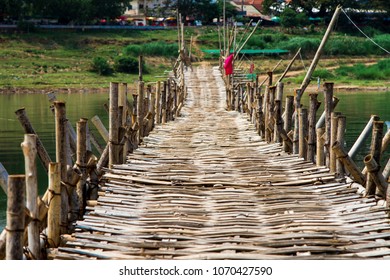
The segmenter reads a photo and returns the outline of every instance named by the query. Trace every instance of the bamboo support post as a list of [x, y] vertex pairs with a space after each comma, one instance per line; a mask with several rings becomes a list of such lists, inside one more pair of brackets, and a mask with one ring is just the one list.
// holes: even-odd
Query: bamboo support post
[[24, 140], [21, 144], [24, 156], [25, 163], [26, 185], [26, 206], [29, 211], [31, 220], [28, 226], [28, 247], [31, 254], [31, 258], [36, 260], [40, 258], [40, 241], [39, 220], [38, 195], [37, 171], [36, 164], [37, 151], [36, 148], [36, 135], [32, 134], [24, 134]]
[[369, 134], [371, 131], [373, 124], [374, 121], [378, 121], [379, 119], [379, 117], [375, 115], [372, 115], [370, 119], [361, 133], [358, 138], [353, 145], [349, 151], [348, 154], [351, 158], [354, 158], [357, 153], [359, 149], [367, 138], [368, 138]]
[[167, 106], [167, 90], [168, 88], [167, 81], [164, 81], [163, 86], [163, 87], [161, 95], [161, 110], [162, 120], [162, 124], [165, 124], [167, 121], [167, 116], [166, 112]]
[[142, 140], [144, 135], [143, 134], [144, 129], [143, 129], [144, 109], [144, 84], [141, 80], [139, 83], [138, 81], [138, 85], [137, 94], [138, 92], [137, 109], [138, 114], [137, 117], [137, 121], [139, 125], [138, 137], [138, 141], [140, 144]]
[[84, 119], [80, 119], [77, 123], [77, 147], [76, 160], [76, 164], [81, 174], [80, 178], [77, 183], [76, 189], [77, 199], [77, 203], [78, 209], [74, 209], [78, 211], [78, 219], [82, 218], [85, 206], [84, 203], [84, 189], [86, 181], [86, 165], [87, 163], [86, 158], [87, 154], [86, 143], [86, 137], [87, 121]]
[[307, 144], [308, 126], [308, 112], [306, 108], [301, 108], [299, 111], [299, 156], [307, 160]]
[[[289, 95], [287, 96], [286, 97], [286, 101], [284, 117], [284, 129], [287, 134], [291, 129], [292, 127], [292, 119], [294, 104], [294, 96]], [[292, 152], [292, 148], [290, 151], [287, 146], [284, 140], [283, 142], [283, 150], [286, 152]]]
[[118, 95], [119, 93], [118, 100], [118, 116], [120, 124], [118, 125], [123, 126], [129, 125], [128, 124], [128, 117], [127, 119], [128, 114], [128, 110], [127, 103], [128, 105], [127, 98], [127, 83], [119, 83], [118, 88]]
[[[374, 121], [373, 123], [372, 136], [370, 148], [370, 154], [375, 162], [379, 164], [380, 163], [381, 155], [381, 147], [383, 135], [383, 131], [384, 123], [383, 121]], [[368, 173], [367, 176], [366, 187], [367, 195], [371, 195], [375, 194], [376, 186], [372, 173]], [[367, 166], [366, 164], [367, 170], [368, 171], [369, 171]]]
[[325, 128], [323, 127], [321, 127], [316, 129], [316, 139], [317, 137], [316, 143], [317, 141], [316, 150], [316, 165], [319, 166], [325, 166], [325, 162], [324, 147], [325, 142], [323, 136], [325, 132]]
[[[54, 101], [55, 115], [55, 124], [56, 146], [56, 161], [61, 163], [61, 171], [60, 173], [61, 177], [61, 181], [66, 182], [67, 180], [67, 173], [66, 154], [68, 150], [66, 141], [67, 137], [67, 131], [65, 123], [67, 122], [66, 118], [65, 103], [61, 101]], [[61, 185], [61, 206], [62, 204], [61, 213], [61, 234], [68, 233], [68, 223], [69, 201], [69, 197], [67, 188], [65, 185]]]
[[6, 231], [7, 229], [6, 244], [6, 260], [23, 260], [23, 245], [25, 226], [25, 175], [10, 175], [8, 182], [7, 216]]
[[60, 163], [49, 163], [49, 172], [48, 176], [49, 182], [49, 207], [47, 219], [48, 219], [47, 226], [48, 243], [49, 247], [56, 248], [60, 245], [60, 238], [61, 230], [60, 232], [61, 225], [60, 227], [61, 213], [61, 194]]
[[325, 104], [325, 157], [326, 165], [329, 167], [330, 148], [333, 143], [330, 143], [331, 139], [331, 114], [333, 110], [333, 90], [334, 84], [332, 83], [326, 83], [324, 84]]
[[6, 241], [7, 231], [4, 229], [0, 234], [0, 260], [3, 260], [5, 257], [6, 245]]
[[377, 196], [381, 198], [385, 198], [388, 186], [388, 184], [386, 180], [380, 172], [380, 167], [374, 158], [371, 154], [368, 154], [364, 159], [364, 163], [367, 169], [368, 173], [376, 186], [376, 191], [373, 192], [377, 195]]
[[25, 108], [20, 108], [22, 109], [18, 109], [15, 113], [24, 130], [25, 134], [33, 134], [37, 135], [36, 144], [38, 156], [45, 170], [48, 171], [48, 166], [51, 161], [50, 157], [42, 142], [35, 131], [26, 113]]
[[[282, 82], [278, 82], [276, 88], [276, 95], [275, 102], [277, 101], [280, 101], [277, 107], [275, 103], [275, 110], [279, 110], [278, 111], [277, 113], [280, 118], [281, 119], [276, 121], [280, 121], [283, 126], [282, 109], [283, 91], [284, 85]], [[282, 139], [279, 133], [280, 129], [276, 129], [275, 131], [274, 138], [274, 142], [280, 143], [281, 141], [282, 143]]]
[[301, 108], [301, 104], [300, 100], [301, 96], [298, 89], [297, 91], [296, 89], [294, 99], [295, 110], [294, 114], [295, 114], [294, 122], [293, 139], [293, 154], [298, 154], [299, 152], [299, 111]]
[[118, 110], [118, 83], [110, 82], [110, 91], [109, 114], [109, 160], [108, 167], [111, 168], [115, 164], [119, 163], [119, 142], [118, 135], [119, 131]]
[[[337, 141], [338, 121], [338, 117], [342, 114], [339, 112], [332, 112], [331, 115], [331, 128], [330, 145], [333, 145], [334, 142]], [[336, 162], [337, 162], [335, 153], [334, 152], [331, 148], [329, 151], [329, 168], [331, 173], [336, 173]]]
[[0, 162], [0, 186], [7, 195], [7, 188], [8, 176], [9, 176], [7, 171], [4, 166]]
[[351, 158], [345, 151], [341, 143], [337, 141], [332, 145], [332, 149], [335, 151], [337, 159], [341, 161], [346, 170], [348, 170], [351, 175], [356, 182], [362, 185], [366, 184], [365, 183], [365, 178], [363, 174], [361, 173], [359, 169], [355, 163]]
[[156, 123], [159, 124], [161, 123], [161, 81], [158, 81], [156, 85], [156, 89], [155, 106], [155, 115]]
[[320, 104], [318, 101], [318, 94], [316, 93], [312, 93], [309, 95], [310, 101], [309, 107], [308, 122], [308, 141], [307, 158], [308, 160], [314, 163], [315, 162], [316, 142], [317, 144], [316, 135], [316, 127], [315, 129], [316, 121], [316, 114]]
[[[341, 116], [338, 117], [337, 132], [337, 136], [336, 138], [339, 143], [344, 143], [344, 139], [346, 128], [346, 116], [341, 115]], [[339, 178], [343, 177], [344, 175], [344, 168], [342, 164], [339, 160], [336, 160], [336, 173]]]
[[[317, 129], [321, 127], [324, 126], [325, 122], [325, 114], [326, 114], [325, 110], [324, 110], [317, 122], [316, 126], [316, 130]], [[334, 111], [339, 101], [339, 99], [337, 97], [333, 96], [332, 107], [332, 111]]]

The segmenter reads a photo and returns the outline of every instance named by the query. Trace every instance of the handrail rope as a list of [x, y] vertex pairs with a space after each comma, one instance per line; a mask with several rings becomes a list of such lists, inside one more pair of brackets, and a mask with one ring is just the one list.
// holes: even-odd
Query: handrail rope
[[347, 14], [344, 9], [341, 9], [344, 14], [345, 14], [348, 19], [362, 34], [374, 44], [384, 51], [388, 54], [390, 54], [390, 51], [387, 50], [383, 47], [377, 43], [371, 38], [360, 29], [352, 20]]

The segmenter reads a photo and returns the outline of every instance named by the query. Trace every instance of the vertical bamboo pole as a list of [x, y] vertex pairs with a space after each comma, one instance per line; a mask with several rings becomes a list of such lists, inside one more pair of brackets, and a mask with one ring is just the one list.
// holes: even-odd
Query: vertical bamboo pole
[[376, 190], [375, 195], [381, 198], [386, 198], [386, 193], [388, 186], [388, 184], [386, 180], [380, 172], [380, 167], [371, 154], [368, 154], [364, 159], [364, 163], [367, 168], [368, 174], [371, 178], [370, 178], [373, 182], [373, 184], [377, 186]]
[[49, 163], [49, 197], [48, 202], [49, 200], [48, 222], [47, 228], [48, 240], [49, 247], [55, 248], [59, 246], [60, 242], [60, 237], [61, 231], [60, 233], [61, 207], [61, 194], [60, 163]]
[[1, 162], [0, 165], [0, 186], [7, 195], [7, 189], [8, 175], [9, 177], [8, 173], [5, 168], [2, 164]]
[[[67, 169], [66, 158], [67, 148], [66, 146], [67, 132], [65, 124], [67, 120], [66, 119], [65, 102], [59, 101], [55, 101], [54, 104], [55, 112], [55, 116], [56, 152], [56, 161], [61, 163], [61, 168], [60, 173], [61, 177], [61, 181], [66, 182], [67, 180]], [[61, 234], [68, 233], [68, 223], [69, 203], [69, 199], [68, 192], [65, 185], [62, 185], [61, 188], [61, 225]]]
[[[339, 112], [332, 112], [331, 115], [331, 128], [330, 145], [334, 145], [332, 144], [337, 140], [337, 136], [338, 126], [337, 128], [338, 122], [338, 117], [342, 114]], [[336, 173], [336, 156], [332, 149], [330, 149], [329, 152], [329, 168], [331, 173]]]
[[161, 96], [161, 102], [162, 120], [162, 124], [165, 124], [167, 120], [167, 115], [166, 111], [167, 107], [167, 81], [164, 81], [163, 86], [163, 88]]
[[84, 203], [84, 188], [86, 180], [86, 163], [87, 165], [86, 158], [87, 153], [86, 144], [86, 137], [87, 121], [84, 119], [80, 119], [77, 123], [77, 147], [76, 160], [76, 164], [79, 169], [81, 173], [81, 177], [77, 184], [76, 188], [78, 212], [78, 218], [80, 219], [82, 218], [85, 206]]
[[331, 142], [330, 144], [331, 138], [331, 115], [333, 108], [333, 88], [334, 84], [332, 83], [326, 83], [324, 84], [325, 104], [325, 160], [328, 167], [329, 167], [329, 162], [330, 148]]
[[274, 119], [275, 113], [275, 109], [276, 87], [274, 86], [269, 86], [269, 102], [268, 107], [269, 113], [268, 114], [269, 119], [268, 123], [269, 135], [269, 142], [273, 142], [274, 139], [275, 127], [274, 128], [275, 123]]
[[116, 165], [119, 161], [119, 142], [118, 135], [119, 131], [118, 110], [118, 83], [110, 82], [110, 91], [109, 114], [109, 168], [112, 168], [115, 163]]
[[301, 98], [300, 94], [300, 90], [299, 89], [295, 91], [294, 101], [295, 109], [294, 115], [295, 114], [294, 122], [293, 141], [293, 154], [299, 154], [299, 118], [301, 106], [300, 98]]
[[6, 260], [23, 260], [23, 240], [25, 228], [25, 175], [10, 175], [8, 182], [7, 216], [7, 222], [6, 229], [7, 227], [6, 250]]
[[161, 123], [161, 101], [160, 103], [161, 97], [161, 81], [158, 81], [156, 87], [156, 102], [155, 106], [156, 110], [156, 123], [159, 124]]
[[325, 142], [323, 138], [324, 132], [325, 134], [325, 128], [323, 127], [321, 127], [316, 129], [317, 142], [316, 153], [316, 165], [319, 166], [325, 166], [324, 143], [326, 143]]
[[38, 188], [37, 177], [36, 158], [37, 154], [36, 145], [36, 136], [33, 134], [24, 134], [24, 140], [21, 144], [24, 156], [25, 162], [26, 186], [26, 206], [30, 213], [31, 220], [28, 226], [28, 247], [32, 255], [32, 259], [40, 259], [40, 237], [39, 224], [38, 217], [39, 219], [38, 198]]
[[119, 110], [120, 112], [121, 110], [121, 117], [119, 117], [120, 126], [126, 126], [127, 124], [127, 117], [128, 113], [127, 102], [127, 83], [120, 83], [119, 86], [118, 90], [119, 94], [118, 101], [118, 107], [123, 109]]
[[308, 112], [306, 108], [302, 108], [300, 109], [299, 118], [299, 156], [307, 160], [307, 141], [306, 141], [308, 133]]
[[318, 97], [318, 93], [311, 93], [309, 96], [310, 100], [309, 111], [308, 121], [309, 123], [308, 138], [308, 142], [307, 159], [312, 162], [314, 163], [315, 162], [316, 142], [316, 127], [315, 129], [316, 123], [316, 114], [319, 107]]
[[[283, 91], [284, 85], [282, 82], [278, 82], [276, 88], [276, 96], [275, 101], [280, 101], [278, 107], [275, 106], [275, 109], [279, 111], [279, 112], [276, 113], [280, 116], [281, 119], [276, 121], [282, 122], [281, 123], [283, 124], [283, 119], [281, 118], [282, 114], [282, 109]], [[282, 140], [278, 129], [275, 129], [274, 140], [274, 142], [280, 143]], [[275, 104], [276, 106], [276, 103]]]
[[[284, 129], [287, 134], [291, 129], [292, 127], [292, 120], [294, 101], [294, 96], [289, 95], [285, 97], [287, 98], [286, 99], [285, 111], [284, 118], [285, 116], [284, 123]], [[283, 145], [283, 149], [285, 152], [289, 152], [287, 143], [284, 140]]]
[[142, 140], [144, 135], [143, 134], [144, 128], [143, 124], [144, 112], [144, 84], [141, 80], [140, 82], [138, 82], [138, 90], [137, 110], [138, 112], [137, 121], [139, 125], [138, 136], [138, 141], [140, 144]]
[[[375, 162], [379, 164], [380, 163], [381, 153], [381, 147], [383, 135], [383, 131], [384, 123], [383, 121], [374, 121], [373, 126], [372, 137], [370, 149], [370, 153]], [[368, 173], [367, 175], [367, 179], [366, 186], [367, 195], [371, 195], [375, 194], [376, 185], [373, 178], [372, 174]]]
[[[25, 134], [33, 134], [37, 135], [37, 134], [32, 126], [32, 125], [26, 113], [25, 108], [20, 108], [22, 109], [18, 109], [15, 113], [24, 130]], [[48, 166], [51, 161], [50, 157], [39, 137], [37, 136], [37, 140], [36, 144], [38, 156], [39, 157], [42, 164], [46, 171], [48, 171]]]
[[[339, 115], [338, 120], [337, 129], [338, 127], [337, 134], [337, 141], [342, 144], [344, 143], [344, 139], [346, 127], [346, 116], [340, 116]], [[342, 177], [344, 176], [344, 169], [342, 164], [338, 159], [336, 162], [336, 170], [337, 176], [341, 178]]]

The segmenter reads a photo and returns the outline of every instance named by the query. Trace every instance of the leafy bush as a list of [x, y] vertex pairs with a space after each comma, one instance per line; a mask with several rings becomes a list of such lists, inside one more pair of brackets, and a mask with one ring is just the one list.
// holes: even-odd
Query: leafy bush
[[355, 65], [351, 67], [341, 67], [336, 70], [337, 75], [340, 76], [349, 77], [353, 79], [362, 80], [368, 79], [371, 80], [387, 80], [390, 75], [390, 59], [386, 59], [381, 61], [374, 65], [368, 66], [360, 63]]
[[315, 38], [301, 37], [294, 37], [289, 40], [285, 42], [281, 42], [280, 44], [280, 48], [285, 49], [292, 51], [296, 51], [300, 48], [302, 48], [301, 52], [305, 54], [315, 52], [320, 44], [320, 39]]
[[108, 75], [112, 74], [113, 70], [107, 61], [107, 60], [101, 57], [94, 57], [91, 64], [91, 71], [98, 73], [100, 75]]
[[138, 73], [139, 71], [139, 64], [137, 59], [131, 56], [120, 56], [115, 59], [114, 66], [115, 71], [119, 72], [128, 73]]

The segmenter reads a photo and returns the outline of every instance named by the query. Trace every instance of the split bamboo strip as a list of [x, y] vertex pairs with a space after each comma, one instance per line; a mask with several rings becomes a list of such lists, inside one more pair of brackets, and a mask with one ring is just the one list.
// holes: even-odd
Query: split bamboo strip
[[36, 158], [37, 154], [36, 145], [36, 135], [32, 134], [24, 134], [24, 140], [21, 144], [24, 156], [25, 163], [26, 185], [26, 206], [29, 211], [31, 220], [28, 225], [28, 248], [32, 259], [40, 259], [40, 241], [39, 220], [38, 195], [37, 171], [36, 164]]
[[25, 221], [24, 217], [25, 215], [24, 211], [25, 207], [25, 175], [10, 175], [8, 182], [8, 188], [7, 211], [7, 221], [6, 228], [7, 232], [6, 243], [6, 260], [23, 260], [23, 239], [25, 228]]

